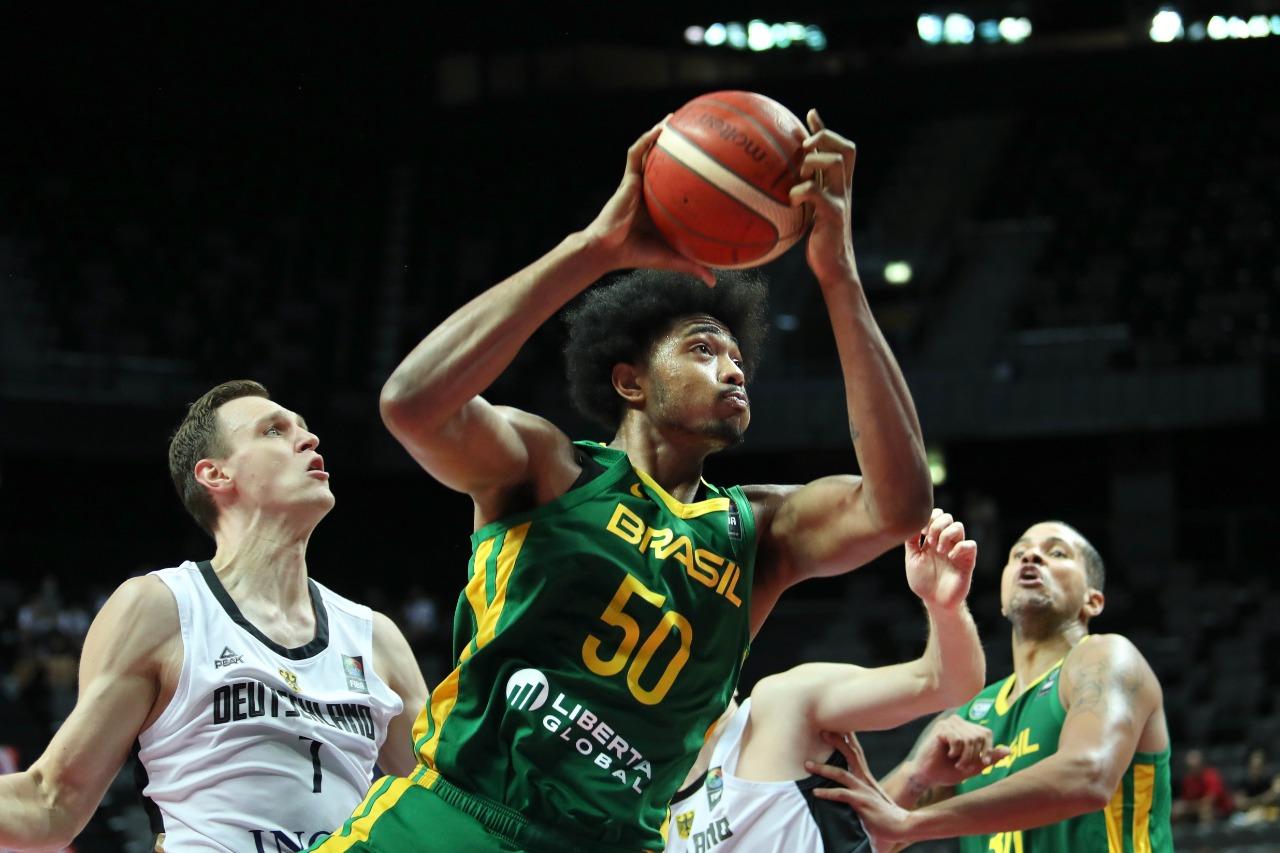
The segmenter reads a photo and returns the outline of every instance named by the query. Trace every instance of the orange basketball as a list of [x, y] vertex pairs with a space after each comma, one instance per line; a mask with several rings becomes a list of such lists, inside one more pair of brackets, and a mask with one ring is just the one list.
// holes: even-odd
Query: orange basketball
[[649, 215], [671, 246], [688, 258], [712, 267], [737, 268], [757, 266], [776, 258], [801, 237], [809, 221], [809, 207], [791, 207], [788, 193], [800, 179], [799, 169], [804, 155], [801, 146], [808, 133], [801, 121], [787, 109], [764, 95], [739, 91], [722, 91], [699, 96], [682, 107], [668, 120], [648, 156], [644, 171], [644, 195]]

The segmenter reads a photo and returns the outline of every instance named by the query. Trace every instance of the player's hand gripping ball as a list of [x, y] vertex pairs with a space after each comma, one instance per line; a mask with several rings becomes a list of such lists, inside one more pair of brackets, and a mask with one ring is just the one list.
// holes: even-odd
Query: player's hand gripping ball
[[688, 258], [711, 267], [738, 268], [758, 266], [776, 258], [801, 238], [812, 216], [808, 206], [790, 206], [789, 191], [799, 181], [807, 129], [794, 114], [770, 98], [750, 92], [724, 91], [697, 96], [669, 118], [647, 158], [644, 170], [644, 197], [650, 217], [672, 247]]

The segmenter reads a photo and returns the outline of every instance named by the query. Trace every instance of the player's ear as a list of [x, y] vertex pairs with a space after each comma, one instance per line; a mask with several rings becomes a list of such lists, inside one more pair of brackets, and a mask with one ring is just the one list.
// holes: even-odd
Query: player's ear
[[1082, 612], [1088, 620], [1096, 617], [1102, 613], [1105, 605], [1105, 595], [1099, 590], [1091, 587], [1087, 589]]
[[611, 376], [611, 380], [615, 390], [625, 402], [631, 405], [642, 405], [645, 399], [646, 393], [640, 372], [635, 365], [625, 362], [620, 362], [614, 365]]
[[233, 488], [233, 482], [230, 475], [217, 460], [205, 458], [198, 461], [194, 468], [193, 474], [197, 483], [212, 492], [226, 492]]

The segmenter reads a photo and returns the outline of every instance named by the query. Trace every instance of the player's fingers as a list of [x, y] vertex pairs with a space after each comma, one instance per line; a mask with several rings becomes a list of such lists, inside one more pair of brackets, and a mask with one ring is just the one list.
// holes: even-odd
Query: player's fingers
[[849, 772], [867, 781], [875, 781], [870, 771], [860, 745], [856, 738], [846, 738], [831, 732], [822, 732], [822, 738], [831, 746], [840, 752], [848, 764]]
[[814, 795], [822, 799], [843, 803], [857, 810], [860, 804], [860, 798], [853, 792], [843, 788], [820, 788], [811, 789]]
[[856, 144], [839, 134], [825, 127], [815, 110], [811, 110], [809, 114], [811, 135], [804, 140], [803, 146], [807, 151], [816, 149], [839, 152], [844, 162], [846, 175], [851, 179], [856, 161]]
[[951, 514], [944, 511], [931, 520], [926, 538], [926, 542], [929, 547], [936, 547], [940, 535], [954, 520]]
[[945, 554], [950, 552], [959, 542], [963, 540], [965, 531], [962, 523], [958, 521], [954, 521], [941, 530], [939, 534], [937, 546], [939, 553]]
[[803, 158], [800, 168], [800, 177], [806, 178], [819, 173], [827, 173], [824, 178], [825, 186], [839, 186], [843, 180], [843, 161], [837, 152], [814, 151], [809, 153]]
[[822, 763], [806, 760], [804, 766], [809, 773], [828, 779], [844, 787], [856, 786], [860, 781], [851, 773], [845, 769]]
[[977, 543], [973, 540], [964, 540], [957, 543], [948, 554], [948, 560], [962, 570], [971, 570], [976, 564]]
[[790, 190], [789, 197], [791, 207], [797, 207], [807, 203], [811, 204], [816, 212], [821, 211], [826, 215], [839, 214], [844, 205], [844, 199], [833, 194], [824, 192], [820, 181], [816, 178], [798, 183]]
[[952, 761], [958, 761], [963, 753], [964, 749], [962, 741], [949, 739], [942, 735], [939, 735], [939, 740], [946, 746], [948, 759]]
[[627, 154], [627, 174], [641, 171], [648, 152], [662, 131], [670, 114], [639, 137], [629, 148]]
[[1007, 757], [1012, 753], [1008, 746], [998, 745], [984, 751], [982, 755], [982, 760], [985, 765], [991, 765]]

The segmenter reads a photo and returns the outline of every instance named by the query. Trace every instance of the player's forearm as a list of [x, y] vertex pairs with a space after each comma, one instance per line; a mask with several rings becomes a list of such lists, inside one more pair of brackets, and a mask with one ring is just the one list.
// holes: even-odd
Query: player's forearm
[[470, 301], [433, 330], [399, 365], [385, 384], [381, 395], [384, 411], [389, 408], [407, 414], [419, 423], [444, 422], [497, 379], [510, 364], [534, 331], [577, 294], [612, 268], [585, 233], [573, 233], [543, 257]]
[[920, 775], [910, 760], [904, 762], [888, 774], [879, 783], [889, 797], [903, 809], [914, 810], [949, 798], [954, 795], [954, 786], [935, 784]]
[[851, 437], [872, 512], [883, 528], [905, 536], [927, 523], [932, 506], [932, 487], [921, 429], [913, 401], [903, 375], [874, 318], [857, 277], [852, 275], [834, 281], [821, 283], [840, 358]]
[[36, 769], [0, 777], [0, 841], [0, 848], [28, 851], [60, 850], [70, 843], [83, 824], [77, 821], [64, 804], [58, 790]]
[[929, 638], [920, 663], [932, 688], [933, 706], [926, 713], [962, 704], [977, 694], [985, 684], [985, 657], [975, 624], [966, 604], [962, 603], [957, 608], [927, 607], [930, 626]]
[[1058, 754], [986, 787], [918, 809], [912, 816], [911, 836], [915, 841], [1036, 828], [1104, 808], [1112, 793], [1106, 789], [1102, 774], [1094, 762]]

